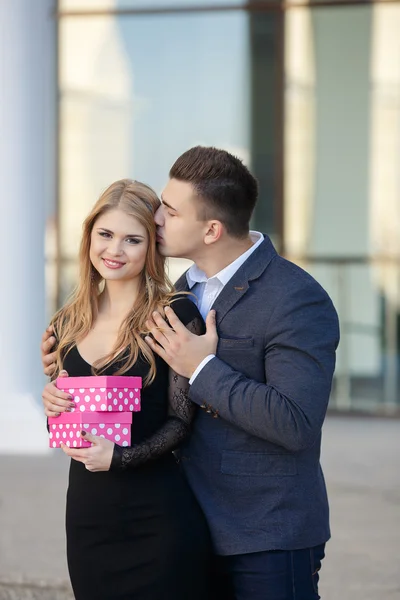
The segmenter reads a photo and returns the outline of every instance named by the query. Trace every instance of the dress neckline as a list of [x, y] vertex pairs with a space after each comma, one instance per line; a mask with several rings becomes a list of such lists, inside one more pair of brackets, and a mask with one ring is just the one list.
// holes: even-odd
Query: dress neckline
[[81, 360], [87, 365], [92, 368], [93, 366], [93, 364], [89, 363], [82, 355], [78, 348], [77, 344], [74, 345], [76, 352]]
[[[82, 355], [76, 343], [74, 346], [74, 347], [78, 356], [81, 360], [84, 363], [91, 368], [93, 368], [94, 365], [88, 362]], [[105, 368], [109, 368], [110, 364], [108, 362], [105, 366]], [[115, 363], [110, 363], [113, 364]], [[118, 363], [118, 360], [117, 361]]]

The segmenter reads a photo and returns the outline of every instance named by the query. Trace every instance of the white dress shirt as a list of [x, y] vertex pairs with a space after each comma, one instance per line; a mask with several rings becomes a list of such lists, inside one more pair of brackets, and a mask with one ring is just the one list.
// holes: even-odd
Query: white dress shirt
[[[263, 241], [264, 237], [262, 233], [255, 231], [250, 231], [250, 236], [254, 244], [245, 252], [238, 257], [238, 258], [212, 277], [208, 278], [202, 270], [198, 268], [196, 264], [191, 266], [186, 275], [187, 281], [189, 288], [197, 298], [199, 310], [205, 321], [207, 315], [219, 294], [220, 294], [224, 287], [242, 265]], [[201, 369], [216, 355], [210, 354], [199, 364], [189, 381], [190, 385], [194, 381]]]

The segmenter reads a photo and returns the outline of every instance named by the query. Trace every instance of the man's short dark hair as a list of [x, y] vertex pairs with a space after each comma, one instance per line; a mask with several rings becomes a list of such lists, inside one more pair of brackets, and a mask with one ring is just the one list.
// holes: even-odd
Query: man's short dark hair
[[228, 234], [234, 237], [242, 238], [248, 234], [250, 219], [256, 203], [258, 194], [258, 186], [257, 181], [240, 159], [226, 151], [211, 147], [196, 146], [183, 153], [174, 163], [169, 174], [170, 178], [191, 183], [200, 201], [198, 212], [198, 219], [205, 221], [211, 219], [219, 220], [225, 227]]

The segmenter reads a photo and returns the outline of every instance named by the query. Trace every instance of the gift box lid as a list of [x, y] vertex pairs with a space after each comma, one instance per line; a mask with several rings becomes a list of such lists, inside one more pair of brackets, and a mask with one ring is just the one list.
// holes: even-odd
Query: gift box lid
[[132, 412], [99, 412], [87, 411], [83, 413], [79, 411], [75, 411], [70, 413], [66, 412], [62, 412], [58, 417], [49, 417], [48, 420], [49, 425], [58, 424], [70, 424], [77, 423], [82, 424], [87, 423], [91, 424], [96, 423], [114, 424], [119, 423], [132, 423]]
[[100, 388], [104, 391], [107, 389], [115, 388], [120, 389], [138, 389], [142, 388], [142, 377], [124, 376], [89, 376], [87, 377], [58, 377], [56, 381], [56, 387], [59, 389], [88, 389], [92, 388], [93, 390]]

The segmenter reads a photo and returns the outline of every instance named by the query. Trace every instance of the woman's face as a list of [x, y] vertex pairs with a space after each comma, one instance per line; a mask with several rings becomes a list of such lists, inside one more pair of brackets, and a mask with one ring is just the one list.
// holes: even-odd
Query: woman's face
[[125, 281], [134, 279], [140, 275], [145, 266], [148, 244], [148, 235], [143, 225], [135, 218], [118, 209], [113, 209], [100, 216], [95, 222], [91, 233], [90, 258], [93, 266], [105, 280], [114, 281]]

